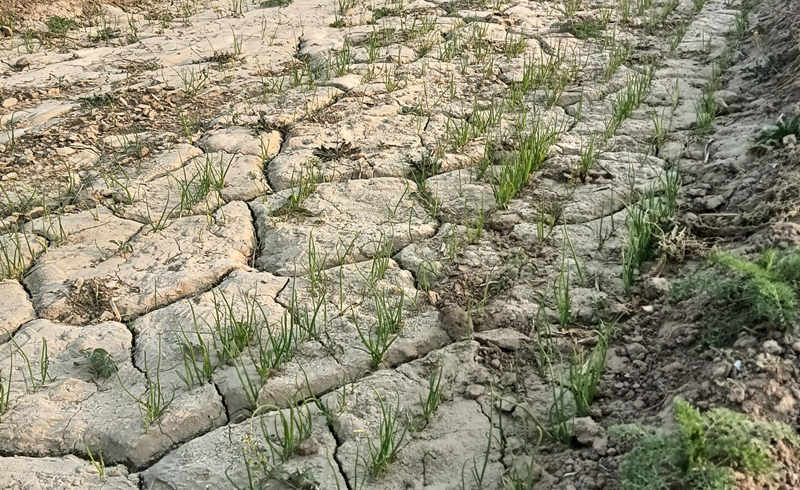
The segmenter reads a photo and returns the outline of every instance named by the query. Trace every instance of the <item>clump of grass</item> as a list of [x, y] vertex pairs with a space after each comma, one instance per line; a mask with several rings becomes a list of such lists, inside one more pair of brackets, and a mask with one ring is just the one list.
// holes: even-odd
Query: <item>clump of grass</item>
[[370, 474], [374, 477], [379, 475], [385, 471], [391, 463], [395, 461], [400, 450], [404, 447], [403, 443], [407, 432], [407, 427], [401, 423], [401, 415], [399, 405], [399, 395], [395, 406], [387, 405], [381, 396], [376, 392], [381, 413], [377, 442], [368, 438], [368, 453], [369, 459], [367, 463]]
[[376, 291], [373, 293], [377, 314], [377, 319], [373, 328], [365, 330], [361, 328], [355, 315], [352, 318], [363, 347], [358, 349], [369, 353], [373, 367], [379, 366], [388, 350], [397, 339], [403, 324], [402, 318], [404, 301], [403, 292], [394, 305], [388, 303], [383, 293]]
[[703, 414], [682, 399], [677, 398], [674, 403], [674, 416], [679, 430], [673, 433], [637, 434], [640, 439], [636, 445], [624, 458], [620, 466], [620, 485], [623, 490], [667, 489], [674, 488], [726, 489], [736, 487], [733, 470], [750, 475], [766, 475], [775, 469], [771, 447], [774, 442], [783, 441], [797, 447], [800, 439], [789, 427], [782, 424], [754, 421], [742, 414], [718, 407]]
[[798, 291], [800, 287], [800, 248], [781, 251], [768, 250], [755, 260], [751, 261], [726, 252], [717, 252], [711, 255], [709, 267], [675, 282], [671, 289], [672, 298], [677, 302], [699, 295], [710, 305], [703, 310], [709, 312], [710, 321], [705, 340], [713, 345], [725, 345], [735, 340], [739, 332], [743, 328], [762, 323], [781, 329], [792, 329], [798, 324]]
[[587, 355], [581, 351], [576, 351], [571, 362], [567, 380], [575, 400], [577, 416], [589, 415], [589, 409], [595, 398], [599, 381], [605, 369], [606, 354], [610, 338], [613, 334], [615, 325], [611, 324], [602, 323], [597, 331], [597, 343]]
[[[560, 132], [560, 128], [557, 122], [549, 121], [537, 118], [528, 132], [522, 138], [518, 149], [504, 164], [492, 185], [493, 192], [499, 208], [504, 210], [512, 198], [527, 184], [530, 177], [534, 171], [538, 170], [549, 155], [550, 148], [556, 141]], [[520, 126], [525, 126], [524, 120]]]
[[274, 406], [260, 406], [254, 414], [253, 421], [255, 416], [266, 410], [275, 410], [271, 431], [263, 416], [258, 417], [262, 434], [269, 449], [270, 459], [273, 466], [284, 462], [297, 453], [299, 444], [311, 436], [313, 427], [313, 418], [308, 404], [302, 406], [292, 402], [286, 410], [279, 410]]
[[261, 8], [267, 8], [282, 7], [287, 6], [291, 4], [293, 0], [265, 0], [259, 4]]
[[651, 187], [639, 201], [629, 206], [626, 222], [627, 230], [627, 239], [623, 249], [622, 265], [623, 265], [622, 277], [625, 289], [629, 291], [633, 285], [642, 264], [651, 257], [656, 247], [656, 237], [659, 231], [664, 233], [671, 226], [677, 207], [677, 196], [680, 186], [680, 177], [676, 168], [665, 172], [661, 178], [658, 186]]

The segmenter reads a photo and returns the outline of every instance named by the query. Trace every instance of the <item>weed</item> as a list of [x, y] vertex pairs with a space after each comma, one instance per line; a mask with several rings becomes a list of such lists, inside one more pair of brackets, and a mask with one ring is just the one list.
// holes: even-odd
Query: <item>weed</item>
[[581, 144], [580, 157], [578, 171], [578, 177], [581, 182], [585, 183], [589, 174], [589, 173], [594, 166], [600, 153], [599, 142], [600, 138], [596, 135], [592, 135], [586, 144], [582, 141]]
[[777, 144], [782, 145], [785, 137], [791, 135], [800, 138], [800, 115], [793, 116], [787, 120], [783, 115], [781, 115], [775, 125], [766, 127], [756, 139], [757, 142], [762, 143], [768, 143], [773, 142]]
[[[298, 346], [303, 340], [302, 329], [300, 321], [300, 314], [293, 302], [293, 311], [284, 313], [279, 328], [265, 328], [266, 336], [261, 329], [256, 330], [256, 350], [255, 355], [251, 352], [254, 365], [262, 381], [267, 379], [274, 371], [279, 369], [287, 362], [294, 358]], [[315, 319], [312, 319], [310, 325], [314, 324]]]
[[37, 254], [38, 249], [36, 241], [32, 240], [28, 234], [15, 231], [15, 232], [0, 237], [0, 280], [5, 279], [21, 279], [25, 272], [29, 260], [34, 258]]
[[553, 292], [559, 319], [559, 323], [562, 327], [566, 327], [572, 319], [572, 313], [571, 309], [572, 301], [570, 293], [569, 278], [569, 270], [565, 266], [565, 258], [562, 254], [562, 261], [559, 273], [553, 284]]
[[266, 8], [283, 7], [287, 6], [291, 4], [293, 0], [264, 0], [259, 4], [261, 8]]
[[208, 71], [204, 69], [201, 70], [189, 69], [178, 70], [177, 73], [182, 85], [182, 88], [186, 97], [192, 98], [202, 91], [205, 87], [209, 79]]
[[631, 55], [632, 51], [631, 45], [626, 41], [617, 41], [616, 38], [616, 30], [610, 41], [610, 49], [608, 62], [603, 71], [603, 81], [609, 81], [621, 65], [626, 62]]
[[434, 371], [429, 378], [427, 396], [425, 400], [421, 400], [423, 410], [422, 414], [426, 424], [429, 423], [438, 410], [441, 400], [441, 382], [443, 373], [443, 369], [440, 365]]
[[408, 428], [400, 424], [401, 417], [399, 405], [399, 394], [394, 408], [386, 404], [380, 394], [376, 392], [381, 413], [381, 418], [378, 430], [378, 441], [374, 443], [372, 439], [368, 439], [368, 453], [369, 457], [368, 466], [370, 474], [374, 477], [379, 475], [385, 471], [391, 463], [395, 461], [399, 452], [404, 446], [403, 442]]
[[115, 374], [119, 370], [113, 359], [105, 349], [101, 348], [94, 348], [88, 356], [89, 368], [92, 375], [101, 378], [106, 379]]
[[[639, 202], [628, 206], [628, 215], [626, 220], [627, 232], [627, 238], [623, 251], [623, 282], [626, 290], [630, 290], [642, 264], [651, 257], [655, 246], [655, 237], [658, 231], [664, 232], [671, 225], [677, 206], [677, 196], [680, 186], [680, 177], [676, 168], [665, 172], [658, 183], [658, 189], [654, 186], [650, 188]], [[663, 194], [662, 198], [656, 194]]]
[[717, 103], [714, 97], [714, 91], [705, 89], [700, 99], [696, 105], [696, 128], [698, 133], [702, 134], [706, 134], [710, 132], [717, 113]]
[[674, 416], [679, 430], [673, 433], [638, 434], [639, 442], [623, 459], [620, 466], [620, 481], [622, 490], [685, 488], [722, 489], [735, 487], [734, 471], [751, 475], [767, 474], [775, 468], [772, 455], [772, 446], [775, 442], [784, 441], [796, 447], [800, 444], [800, 439], [790, 428], [780, 423], [755, 421], [742, 414], [718, 407], [703, 414], [679, 397], [673, 402]]
[[619, 127], [639, 106], [646, 96], [651, 82], [654, 71], [652, 66], [648, 66], [641, 72], [635, 74], [628, 77], [625, 88], [621, 92], [617, 94], [612, 102], [613, 110], [611, 117], [606, 124], [605, 135], [607, 139], [613, 137]]
[[273, 213], [275, 215], [290, 215], [302, 211], [305, 200], [316, 190], [317, 184], [322, 180], [317, 174], [315, 168], [316, 158], [306, 163], [300, 170], [299, 175], [297, 175], [293, 172], [291, 180], [291, 192], [284, 205]]
[[783, 251], [766, 250], [755, 262], [724, 252], [716, 252], [710, 256], [709, 267], [674, 283], [670, 294], [676, 302], [699, 295], [710, 304], [705, 310], [715, 312], [713, 316], [705, 315], [711, 319], [705, 340], [712, 345], [727, 345], [737, 338], [740, 330], [761, 322], [783, 329], [789, 329], [796, 325], [798, 302], [797, 292], [800, 285], [800, 250], [792, 249]]
[[77, 29], [79, 26], [77, 22], [71, 19], [58, 16], [53, 16], [48, 18], [45, 23], [49, 32], [58, 37], [64, 37], [70, 30]]

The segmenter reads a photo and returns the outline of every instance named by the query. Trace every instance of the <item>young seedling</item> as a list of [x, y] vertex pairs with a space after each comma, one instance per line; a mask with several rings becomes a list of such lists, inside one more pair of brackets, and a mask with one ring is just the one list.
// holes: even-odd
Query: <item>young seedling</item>
[[102, 453], [102, 451], [98, 451], [98, 458], [96, 459], [88, 444], [85, 443], [85, 449], [89, 457], [92, 464], [95, 468], [97, 470], [100, 481], [103, 482], [105, 481], [105, 465]]
[[359, 349], [369, 354], [374, 368], [379, 366], [389, 348], [399, 338], [399, 332], [402, 327], [402, 316], [404, 300], [403, 292], [394, 306], [388, 305], [382, 292], [376, 291], [373, 293], [377, 314], [377, 321], [373, 328], [365, 331], [359, 326], [357, 317], [354, 313], [352, 318], [359, 337], [364, 347]]
[[428, 380], [428, 389], [426, 398], [424, 400], [420, 396], [420, 401], [422, 408], [422, 427], [418, 427], [420, 429], [429, 424], [433, 417], [437, 412], [441, 402], [442, 388], [441, 384], [443, 372], [442, 365], [435, 367]]
[[117, 377], [121, 387], [136, 403], [142, 417], [145, 428], [146, 430], [163, 415], [169, 407], [174, 399], [175, 393], [173, 392], [169, 398], [166, 397], [160, 380], [161, 346], [160, 337], [158, 343], [157, 361], [155, 375], [151, 374], [148, 368], [146, 352], [144, 354], [144, 369], [146, 381], [145, 391], [138, 397], [132, 394], [124, 385], [118, 373]]
[[10, 396], [12, 383], [13, 365], [13, 350], [10, 355], [9, 372], [8, 376], [5, 380], [0, 371], [0, 421], [2, 421], [2, 417], [10, 406]]
[[377, 443], [368, 438], [368, 451], [369, 461], [367, 462], [369, 471], [372, 476], [376, 477], [383, 473], [396, 459], [399, 452], [404, 446], [403, 442], [407, 432], [407, 427], [401, 424], [399, 394], [394, 408], [386, 404], [380, 394], [375, 391], [381, 412], [381, 417], [379, 425]]
[[196, 344], [192, 342], [183, 327], [183, 325], [180, 326], [181, 338], [179, 341], [184, 365], [184, 374], [181, 378], [187, 386], [187, 388], [210, 381], [214, 368], [211, 362], [209, 345], [201, 334], [196, 314], [193, 305], [189, 302], [196, 341]]
[[28, 377], [22, 376], [25, 378], [26, 388], [28, 385], [28, 379], [30, 379], [30, 387], [31, 391], [36, 392], [39, 388], [43, 387], [46, 381], [55, 379], [49, 376], [48, 377], [49, 361], [46, 338], [42, 336], [39, 364], [39, 379], [35, 377], [30, 359], [21, 347], [17, 344], [15, 339], [12, 336], [11, 340], [16, 350], [22, 357], [27, 369]]
[[[301, 406], [296, 403], [291, 403], [287, 409], [279, 410], [278, 407], [265, 405], [258, 408], [253, 415], [253, 420], [258, 419], [262, 435], [269, 449], [271, 459], [274, 465], [284, 462], [296, 454], [299, 444], [312, 435], [313, 421], [309, 404]], [[262, 413], [268, 410], [275, 410], [271, 431]]]
[[597, 390], [597, 386], [605, 368], [606, 355], [609, 341], [614, 332], [614, 325], [601, 322], [600, 327], [597, 332], [598, 339], [594, 347], [587, 357], [582, 351], [576, 350], [573, 356], [568, 376], [568, 384], [575, 400], [577, 417], [589, 415], [589, 409], [594, 400]]

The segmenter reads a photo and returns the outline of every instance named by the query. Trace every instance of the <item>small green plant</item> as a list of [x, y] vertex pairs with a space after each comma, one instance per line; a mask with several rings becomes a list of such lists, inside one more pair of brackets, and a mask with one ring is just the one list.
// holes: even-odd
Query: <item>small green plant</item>
[[606, 355], [609, 342], [614, 330], [614, 325], [602, 323], [597, 331], [597, 342], [588, 355], [576, 350], [571, 363], [568, 376], [568, 383], [575, 399], [576, 413], [579, 417], [589, 415], [589, 409], [594, 400], [597, 390], [597, 386], [605, 368]]
[[10, 397], [12, 381], [13, 367], [13, 350], [10, 354], [8, 377], [4, 379], [1, 371], [0, 374], [0, 421], [2, 421], [3, 414], [7, 411], [10, 406]]
[[155, 374], [151, 374], [148, 368], [146, 352], [144, 354], [144, 369], [146, 381], [145, 391], [139, 396], [133, 395], [124, 385], [118, 373], [117, 377], [121, 387], [136, 403], [142, 417], [145, 428], [147, 429], [163, 415], [169, 407], [174, 399], [175, 392], [168, 399], [165, 395], [160, 377], [161, 355], [161, 341], [159, 337]]
[[30, 382], [30, 387], [31, 391], [36, 392], [40, 388], [49, 380], [54, 380], [48, 375], [49, 365], [49, 361], [46, 337], [42, 337], [41, 342], [39, 365], [39, 378], [37, 379], [33, 372], [33, 367], [28, 356], [21, 347], [17, 344], [15, 339], [12, 336], [11, 340], [17, 352], [22, 356], [28, 374], [27, 378], [23, 375], [27, 387], [29, 378]]
[[791, 249], [782, 251], [768, 250], [755, 260], [751, 261], [726, 252], [715, 252], [710, 257], [709, 267], [675, 282], [671, 290], [671, 296], [677, 302], [699, 295], [710, 305], [705, 310], [714, 313], [707, 315], [709, 323], [704, 339], [712, 345], [727, 345], [736, 339], [741, 328], [761, 323], [781, 329], [792, 329], [798, 322], [798, 298], [797, 293], [800, 288], [800, 249]]
[[404, 447], [403, 443], [407, 432], [407, 427], [401, 424], [399, 394], [394, 408], [386, 404], [380, 394], [376, 392], [381, 413], [381, 417], [378, 429], [377, 443], [368, 438], [368, 451], [369, 461], [367, 461], [369, 472], [374, 477], [378, 476], [386, 470], [390, 464], [395, 461], [400, 450]]
[[100, 481], [105, 481], [105, 463], [103, 458], [102, 451], [98, 451], [98, 456], [96, 459], [89, 446], [85, 442], [85, 449], [89, 457], [92, 464], [95, 468], [97, 470]]
[[50, 33], [58, 37], [64, 37], [70, 30], [77, 29], [79, 26], [77, 22], [71, 19], [58, 16], [51, 16], [45, 23]]
[[283, 7], [287, 6], [291, 4], [293, 0], [265, 0], [259, 4], [261, 8], [266, 8]]
[[402, 292], [395, 305], [388, 304], [383, 293], [376, 290], [373, 294], [378, 319], [372, 329], [363, 330], [360, 326], [356, 315], [351, 316], [359, 337], [363, 345], [359, 349], [369, 354], [374, 368], [379, 366], [389, 348], [397, 339], [403, 323], [402, 316], [404, 301], [404, 296]]
[[105, 379], [109, 378], [118, 371], [118, 367], [113, 359], [105, 349], [101, 348], [94, 348], [88, 356], [89, 366], [90, 373], [94, 376]]
[[427, 394], [424, 400], [420, 396], [420, 403], [422, 407], [422, 413], [418, 424], [413, 427], [414, 430], [420, 430], [428, 425], [438, 410], [442, 397], [442, 386], [441, 384], [443, 372], [442, 365], [436, 367], [429, 377]]
[[664, 233], [670, 228], [677, 208], [677, 198], [681, 180], [677, 169], [671, 169], [664, 172], [656, 186], [651, 187], [639, 201], [628, 206], [628, 215], [626, 220], [627, 238], [623, 248], [622, 267], [622, 279], [627, 292], [633, 285], [641, 267], [653, 254], [656, 243], [655, 239], [659, 232]]
[[620, 483], [623, 490], [667, 489], [676, 488], [723, 489], [736, 488], [733, 470], [750, 475], [764, 475], [774, 470], [776, 464], [773, 460], [773, 444], [781, 440], [797, 448], [800, 439], [792, 429], [780, 423], [755, 421], [742, 414], [718, 407], [703, 414], [679, 397], [673, 402], [674, 416], [679, 430], [673, 433], [633, 434], [640, 439], [633, 449], [624, 457], [620, 466]]
[[559, 319], [559, 323], [562, 327], [566, 327], [571, 320], [572, 316], [571, 306], [572, 302], [570, 291], [569, 278], [569, 270], [565, 264], [565, 257], [562, 256], [562, 261], [559, 273], [553, 285], [553, 292]]
[[188, 302], [192, 316], [192, 322], [196, 340], [196, 344], [192, 342], [182, 325], [180, 327], [181, 336], [179, 343], [184, 364], [184, 373], [181, 377], [189, 389], [196, 384], [201, 384], [211, 379], [213, 372], [213, 366], [211, 361], [209, 344], [201, 334], [197, 317], [192, 302]]
[[791, 117], [787, 120], [782, 115], [778, 120], [774, 126], [769, 126], [763, 130], [756, 140], [758, 143], [768, 143], [773, 142], [779, 145], [783, 145], [783, 140], [786, 136], [793, 135], [798, 138], [800, 138], [800, 115], [798, 115]]
[[[495, 177], [492, 187], [497, 204], [500, 209], [505, 209], [510, 201], [528, 182], [533, 172], [539, 169], [549, 155], [550, 148], [556, 141], [560, 132], [560, 128], [557, 122], [543, 120], [537, 118], [526, 135], [522, 137], [518, 150], [509, 158]], [[525, 126], [524, 120], [520, 125]]]
[[[313, 427], [313, 418], [308, 404], [302, 406], [293, 401], [287, 409], [279, 410], [277, 406], [262, 405], [253, 413], [253, 421], [258, 416], [261, 432], [269, 449], [270, 455], [273, 465], [280, 464], [296, 454], [299, 444], [311, 436]], [[264, 417], [261, 413], [267, 410], [275, 411], [271, 431]]]

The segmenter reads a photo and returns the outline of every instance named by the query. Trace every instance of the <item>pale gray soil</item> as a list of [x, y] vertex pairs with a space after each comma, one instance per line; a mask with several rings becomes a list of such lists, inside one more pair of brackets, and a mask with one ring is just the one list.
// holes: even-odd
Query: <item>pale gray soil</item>
[[[608, 428], [625, 422], [669, 427], [672, 399], [680, 395], [702, 408], [725, 406], [798, 427], [800, 337], [791, 332], [744, 331], [729, 348], [702, 349], [699, 304], [668, 301], [670, 283], [694, 270], [713, 246], [745, 252], [800, 244], [800, 152], [796, 140], [761, 148], [754, 140], [765, 125], [799, 112], [795, 7], [777, 0], [749, 6], [738, 0], [629, 1], [562, 0], [365, 2], [224, 0], [141, 2], [38, 2], [27, 10], [0, 0], [0, 373], [0, 387], [10, 391], [7, 407], [0, 389], [0, 488], [301, 488], [306, 489], [619, 488], [618, 466], [625, 449], [607, 435]], [[677, 212], [628, 292], [622, 278], [629, 208], [652, 189], [661, 196], [666, 175], [680, 175]], [[507, 203], [497, 200], [503, 168], [519, 147], [517, 133], [554, 131], [544, 162]], [[615, 326], [594, 402], [585, 413], [577, 413], [575, 396], [561, 385], [576, 355], [587, 355], [610, 324]], [[378, 475], [369, 472], [387, 410], [395, 418], [400, 449]], [[739, 475], [742, 488], [797, 488], [797, 457], [791, 453], [774, 475], [755, 481]], [[287, 439], [286, 420], [311, 424], [294, 449], [279, 455], [269, 449]], [[427, 423], [422, 415], [431, 380], [441, 373], [441, 404]], [[393, 342], [374, 360], [365, 345], [394, 320]], [[553, 418], [556, 391], [571, 434], [555, 441]], [[610, 122], [636, 82], [643, 85], [636, 102], [610, 131]], [[706, 130], [698, 121], [704, 93], [712, 94], [716, 111]], [[568, 287], [569, 319], [559, 315], [557, 296]], [[223, 339], [234, 328], [249, 329], [240, 343]], [[75, 20], [60, 35], [52, 16]], [[587, 169], [580, 170], [592, 143], [597, 148]], [[289, 331], [287, 358], [276, 358]], [[167, 408], [148, 418], [154, 400]]]

